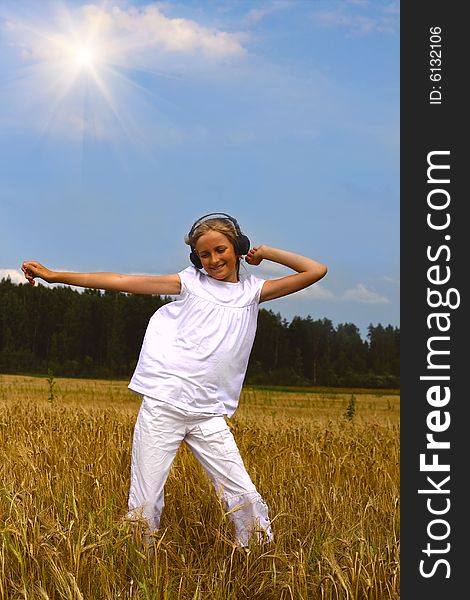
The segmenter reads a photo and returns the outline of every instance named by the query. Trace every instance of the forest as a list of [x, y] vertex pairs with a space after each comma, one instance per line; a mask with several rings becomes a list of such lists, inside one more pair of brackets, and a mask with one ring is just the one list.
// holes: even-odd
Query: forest
[[[130, 378], [136, 363], [149, 317], [160, 307], [173, 299], [167, 297], [129, 294], [91, 290], [80, 291], [66, 286], [49, 288], [41, 285], [15, 284], [9, 279], [1, 279], [0, 284], [0, 373], [51, 374], [58, 376], [102, 378]], [[367, 339], [363, 340], [357, 326], [352, 323], [341, 323], [335, 327], [329, 319], [296, 316], [289, 322], [278, 313], [261, 308], [259, 312], [257, 332], [247, 371], [246, 383], [256, 385], [321, 386], [382, 388], [399, 388], [400, 329], [389, 325], [369, 325]]]

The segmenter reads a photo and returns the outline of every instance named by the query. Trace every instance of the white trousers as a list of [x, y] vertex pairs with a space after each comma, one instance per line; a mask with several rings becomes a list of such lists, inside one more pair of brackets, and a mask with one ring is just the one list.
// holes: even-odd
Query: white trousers
[[158, 530], [164, 503], [164, 488], [173, 460], [180, 445], [184, 441], [205, 470], [235, 527], [236, 543], [245, 547], [252, 536], [258, 541], [271, 541], [272, 533], [267, 507], [247, 472], [235, 441], [223, 415], [218, 415], [189, 412], [144, 395], [134, 430], [129, 499], [129, 518], [144, 518], [151, 532]]

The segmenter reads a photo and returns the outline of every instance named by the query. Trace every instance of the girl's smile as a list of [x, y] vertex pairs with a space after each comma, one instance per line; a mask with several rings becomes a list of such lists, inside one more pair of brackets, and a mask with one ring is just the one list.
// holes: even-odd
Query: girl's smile
[[235, 283], [238, 282], [238, 258], [232, 243], [224, 234], [213, 230], [210, 230], [199, 238], [196, 244], [196, 251], [206, 272], [212, 277], [218, 280]]

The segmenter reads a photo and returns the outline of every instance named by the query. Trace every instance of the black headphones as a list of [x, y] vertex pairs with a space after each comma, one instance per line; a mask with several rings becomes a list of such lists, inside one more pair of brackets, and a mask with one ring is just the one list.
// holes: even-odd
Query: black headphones
[[[198, 226], [204, 222], [209, 217], [217, 216], [224, 220], [229, 220], [234, 227], [236, 233], [235, 246], [235, 251], [237, 255], [246, 255], [250, 248], [250, 241], [247, 236], [243, 234], [235, 218], [225, 213], [210, 213], [203, 216], [196, 221], [194, 223], [189, 232], [187, 237], [190, 238]], [[201, 269], [202, 267], [202, 263], [196, 251], [195, 247], [191, 245], [190, 259], [192, 263], [196, 268]]]

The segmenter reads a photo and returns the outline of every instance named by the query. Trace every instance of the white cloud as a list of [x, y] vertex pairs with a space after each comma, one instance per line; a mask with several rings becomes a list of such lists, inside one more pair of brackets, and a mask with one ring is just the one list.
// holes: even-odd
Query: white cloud
[[[13, 284], [21, 284], [28, 283], [24, 276], [21, 270], [13, 269], [0, 269], [0, 280], [4, 278], [6, 279], [9, 278]], [[42, 285], [46, 287], [57, 287], [63, 284], [52, 284], [48, 283], [41, 279], [37, 279], [37, 284]], [[78, 289], [84, 289], [82, 288], [75, 288]]]
[[125, 11], [115, 7], [108, 11], [93, 5], [86, 8], [88, 17], [93, 23], [97, 19], [106, 21], [109, 28], [138, 37], [141, 41], [145, 41], [150, 46], [155, 46], [166, 52], [189, 52], [202, 51], [205, 55], [221, 57], [242, 54], [246, 52], [240, 42], [241, 34], [224, 32], [202, 26], [192, 20], [181, 18], [168, 18], [156, 5], [148, 5], [141, 8], [131, 7]]
[[270, 15], [274, 13], [292, 8], [292, 2], [289, 0], [274, 0], [271, 2], [267, 2], [255, 8], [251, 8], [242, 21], [250, 25], [257, 23], [261, 21]]
[[331, 8], [323, 10], [318, 10], [313, 13], [314, 22], [323, 27], [341, 27], [347, 29], [351, 32], [358, 34], [366, 34], [374, 32], [389, 33], [393, 32], [397, 27], [397, 21], [398, 11], [396, 3], [393, 2], [385, 6], [381, 6], [377, 9], [378, 5], [360, 1], [346, 3], [338, 2]]
[[0, 280], [10, 278], [12, 282], [16, 284], [21, 283], [26, 283], [26, 280], [23, 274], [20, 270], [10, 269], [0, 269]]
[[92, 47], [102, 62], [130, 68], [134, 67], [149, 68], [155, 65], [161, 66], [162, 55], [197, 55], [212, 59], [242, 56], [246, 51], [242, 42], [247, 36], [240, 32], [229, 32], [207, 27], [190, 19], [169, 17], [165, 15], [162, 8], [154, 4], [149, 4], [139, 7], [130, 6], [124, 10], [116, 6], [89, 4], [77, 9], [75, 13], [57, 13], [51, 16], [48, 26], [11, 19], [4, 21], [2, 28], [8, 34], [13, 45], [25, 60], [40, 61], [61, 60], [78, 46]]
[[388, 298], [368, 289], [364, 284], [358, 283], [355, 287], [346, 291], [343, 295], [341, 299], [344, 301], [350, 301], [365, 304], [387, 304], [390, 302]]

